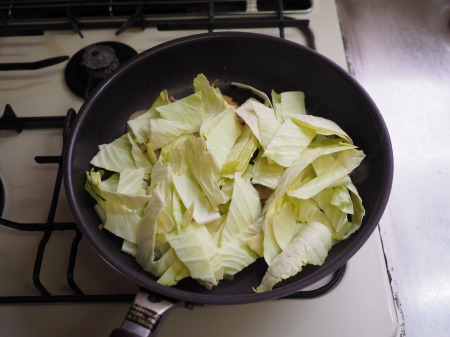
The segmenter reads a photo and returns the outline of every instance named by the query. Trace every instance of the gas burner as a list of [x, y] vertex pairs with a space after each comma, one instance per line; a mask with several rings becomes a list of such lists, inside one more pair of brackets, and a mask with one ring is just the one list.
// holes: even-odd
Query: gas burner
[[85, 68], [89, 75], [95, 78], [103, 79], [107, 77], [112, 74], [112, 72], [116, 70], [119, 65], [119, 61], [115, 52], [114, 49], [106, 45], [94, 45], [86, 48], [82, 56], [82, 64]]
[[96, 86], [104, 79], [110, 76], [121, 64], [137, 54], [135, 50], [127, 45], [116, 42], [102, 42], [90, 45], [77, 52], [69, 61], [65, 70], [65, 80], [67, 85], [72, 92], [79, 97], [85, 99]]

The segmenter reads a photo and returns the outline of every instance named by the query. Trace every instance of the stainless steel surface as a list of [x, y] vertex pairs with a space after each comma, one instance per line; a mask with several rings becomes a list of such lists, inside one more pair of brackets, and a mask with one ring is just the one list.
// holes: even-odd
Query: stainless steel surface
[[389, 1], [337, 0], [347, 53], [350, 71], [367, 90], [380, 108], [391, 134], [394, 150], [395, 168], [393, 189], [386, 214], [380, 226], [386, 257], [402, 325], [399, 336], [448, 336], [450, 328], [450, 206], [450, 152], [447, 145], [450, 134], [450, 5], [449, 0], [433, 1], [403, 0]]

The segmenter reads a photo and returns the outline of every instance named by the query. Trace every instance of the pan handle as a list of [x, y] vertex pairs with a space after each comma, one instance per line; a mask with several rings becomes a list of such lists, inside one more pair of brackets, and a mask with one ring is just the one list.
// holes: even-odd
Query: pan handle
[[177, 301], [159, 296], [144, 289], [140, 289], [120, 328], [114, 329], [110, 336], [111, 337], [153, 337], [157, 335], [162, 322], [177, 302]]

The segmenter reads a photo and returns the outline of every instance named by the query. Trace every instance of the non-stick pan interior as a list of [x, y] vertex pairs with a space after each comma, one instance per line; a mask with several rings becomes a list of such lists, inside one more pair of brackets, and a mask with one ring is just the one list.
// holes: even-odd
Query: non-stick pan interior
[[[139, 285], [167, 296], [189, 302], [212, 303], [244, 303], [279, 297], [293, 292], [309, 285], [339, 268], [363, 245], [375, 228], [384, 210], [390, 191], [393, 167], [390, 139], [381, 115], [372, 101], [350, 75], [329, 60], [310, 50], [297, 44], [269, 36], [243, 33], [212, 33], [183, 38], [159, 46], [142, 53], [130, 61], [110, 78], [100, 85], [83, 106], [78, 115], [68, 141], [65, 159], [65, 180], [68, 198], [77, 221], [88, 240], [109, 263]], [[268, 93], [273, 89], [278, 92], [293, 90], [304, 90], [308, 113], [332, 119], [343, 128], [366, 154], [364, 162], [352, 177], [362, 197], [366, 213], [361, 229], [349, 239], [334, 246], [322, 267], [307, 267], [298, 275], [285, 281], [269, 293], [255, 294], [253, 288], [258, 285], [266, 268], [264, 262], [260, 261], [238, 274], [232, 282], [223, 282], [212, 290], [207, 290], [190, 280], [183, 281], [176, 287], [159, 286], [151, 275], [143, 271], [133, 258], [120, 252], [121, 241], [106, 231], [98, 231], [99, 220], [93, 209], [93, 201], [84, 189], [86, 170], [90, 169], [89, 162], [98, 150], [98, 145], [108, 143], [125, 132], [127, 120], [130, 114], [138, 110], [147, 109], [164, 88], [177, 99], [193, 92], [193, 78], [201, 72], [211, 81], [216, 80], [223, 93], [242, 101], [251, 93], [230, 86], [231, 81], [245, 83]]]

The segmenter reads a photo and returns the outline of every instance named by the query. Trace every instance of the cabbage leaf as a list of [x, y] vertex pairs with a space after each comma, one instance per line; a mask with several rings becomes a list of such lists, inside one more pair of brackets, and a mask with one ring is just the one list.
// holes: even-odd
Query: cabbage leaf
[[255, 285], [255, 292], [269, 291], [280, 282], [299, 273], [306, 264], [322, 265], [333, 245], [350, 237], [363, 223], [365, 212], [362, 200], [350, 175], [366, 157], [341, 127], [331, 120], [307, 114], [304, 91], [271, 92], [271, 96], [251, 86], [232, 82], [234, 86], [247, 90], [254, 95], [237, 108], [219, 89], [210, 83], [203, 73], [193, 79], [193, 94], [176, 99], [169, 98], [168, 90], [163, 90], [148, 110], [127, 122], [128, 131], [110, 143], [99, 145], [99, 150], [90, 162], [93, 168], [86, 172], [85, 189], [96, 202], [94, 209], [106, 230], [123, 239], [122, 252], [132, 255], [143, 269], [156, 277], [159, 284], [172, 286], [189, 276], [208, 289], [233, 277], [258, 259], [264, 259], [268, 268], [259, 285]]
[[262, 280], [260, 285], [256, 288], [256, 292], [261, 292], [270, 291], [274, 285], [281, 281], [299, 273], [306, 264], [318, 265], [322, 265], [332, 245], [332, 238], [331, 233], [327, 227], [318, 222], [310, 222], [300, 229], [298, 233], [284, 251], [280, 254], [270, 263], [267, 271]]

